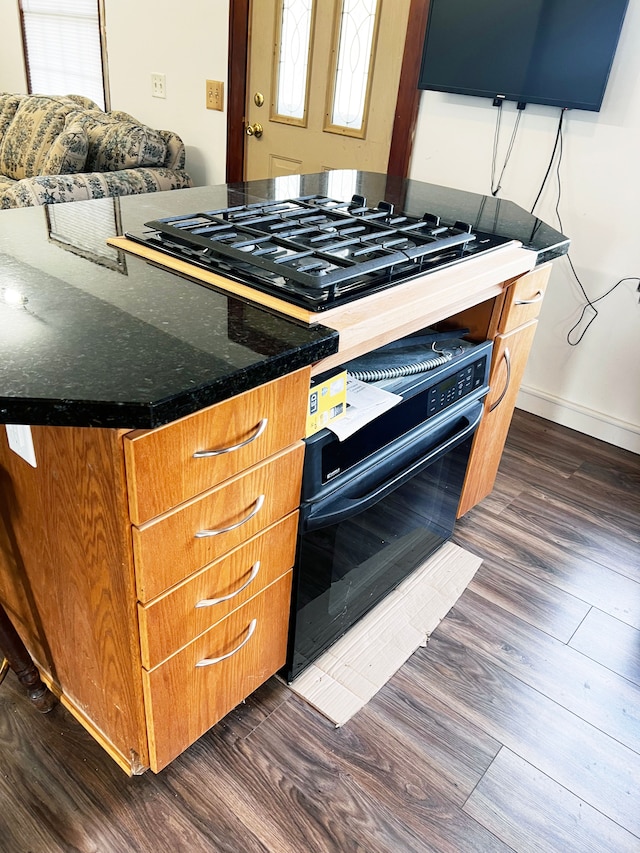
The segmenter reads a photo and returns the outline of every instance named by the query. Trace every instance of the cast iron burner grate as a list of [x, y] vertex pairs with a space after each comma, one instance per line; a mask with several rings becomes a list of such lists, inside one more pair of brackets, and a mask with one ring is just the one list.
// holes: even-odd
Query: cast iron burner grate
[[350, 202], [343, 202], [320, 195], [312, 195], [294, 199], [250, 204], [205, 212], [167, 217], [145, 223], [146, 230], [140, 233], [126, 232], [129, 238], [201, 267], [273, 294], [284, 300], [317, 312], [407, 280], [509, 242], [508, 238], [473, 231], [470, 225], [459, 221], [447, 226], [436, 215], [427, 213], [421, 218], [395, 213], [393, 204], [381, 200], [375, 208], [368, 207], [365, 197], [355, 195]]

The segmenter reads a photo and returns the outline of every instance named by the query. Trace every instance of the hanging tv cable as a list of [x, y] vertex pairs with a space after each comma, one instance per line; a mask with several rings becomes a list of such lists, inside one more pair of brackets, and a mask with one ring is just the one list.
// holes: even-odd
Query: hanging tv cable
[[543, 192], [552, 169], [557, 149], [561, 141], [563, 123], [565, 111], [564, 107], [560, 112], [560, 116], [553, 148], [549, 161], [548, 166], [536, 198], [531, 208], [530, 212], [533, 213]]
[[495, 177], [497, 162], [497, 157], [503, 102], [501, 99], [495, 98], [494, 103], [498, 110], [494, 138], [491, 178], [491, 192], [492, 196], [496, 197], [502, 188], [501, 183], [511, 156], [517, 135], [522, 112], [525, 105], [518, 104], [518, 110], [508, 148], [505, 157], [501, 172], [497, 182], [496, 183]]

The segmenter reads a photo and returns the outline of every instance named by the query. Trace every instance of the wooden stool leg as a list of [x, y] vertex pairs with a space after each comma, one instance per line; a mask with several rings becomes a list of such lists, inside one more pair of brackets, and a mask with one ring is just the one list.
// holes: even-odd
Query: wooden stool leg
[[39, 673], [22, 641], [6, 613], [2, 605], [0, 605], [0, 648], [7, 660], [10, 667], [16, 674], [23, 685], [27, 688], [29, 697], [40, 712], [46, 713], [52, 709], [56, 701], [54, 696], [42, 682]]

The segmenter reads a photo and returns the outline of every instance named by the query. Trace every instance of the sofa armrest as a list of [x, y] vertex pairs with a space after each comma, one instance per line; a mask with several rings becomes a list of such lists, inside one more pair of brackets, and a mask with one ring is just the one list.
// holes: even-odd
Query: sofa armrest
[[183, 169], [173, 169], [149, 167], [141, 167], [109, 172], [98, 172], [57, 175], [38, 176], [17, 181], [9, 186], [3, 185], [0, 189], [0, 209], [31, 206], [153, 192], [193, 187], [191, 177]]
[[176, 170], [180, 170], [184, 169], [186, 161], [186, 153], [184, 144], [181, 138], [175, 133], [171, 131], [162, 130], [158, 131], [166, 144], [167, 150], [165, 159], [163, 164], [165, 168]]

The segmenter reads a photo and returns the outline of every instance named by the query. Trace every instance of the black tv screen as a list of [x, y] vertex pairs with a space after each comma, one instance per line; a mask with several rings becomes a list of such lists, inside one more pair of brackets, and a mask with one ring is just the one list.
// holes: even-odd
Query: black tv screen
[[424, 89], [494, 98], [499, 97], [520, 102], [596, 111], [600, 109], [627, 6], [629, 0], [430, 0], [427, 29], [418, 87]]

